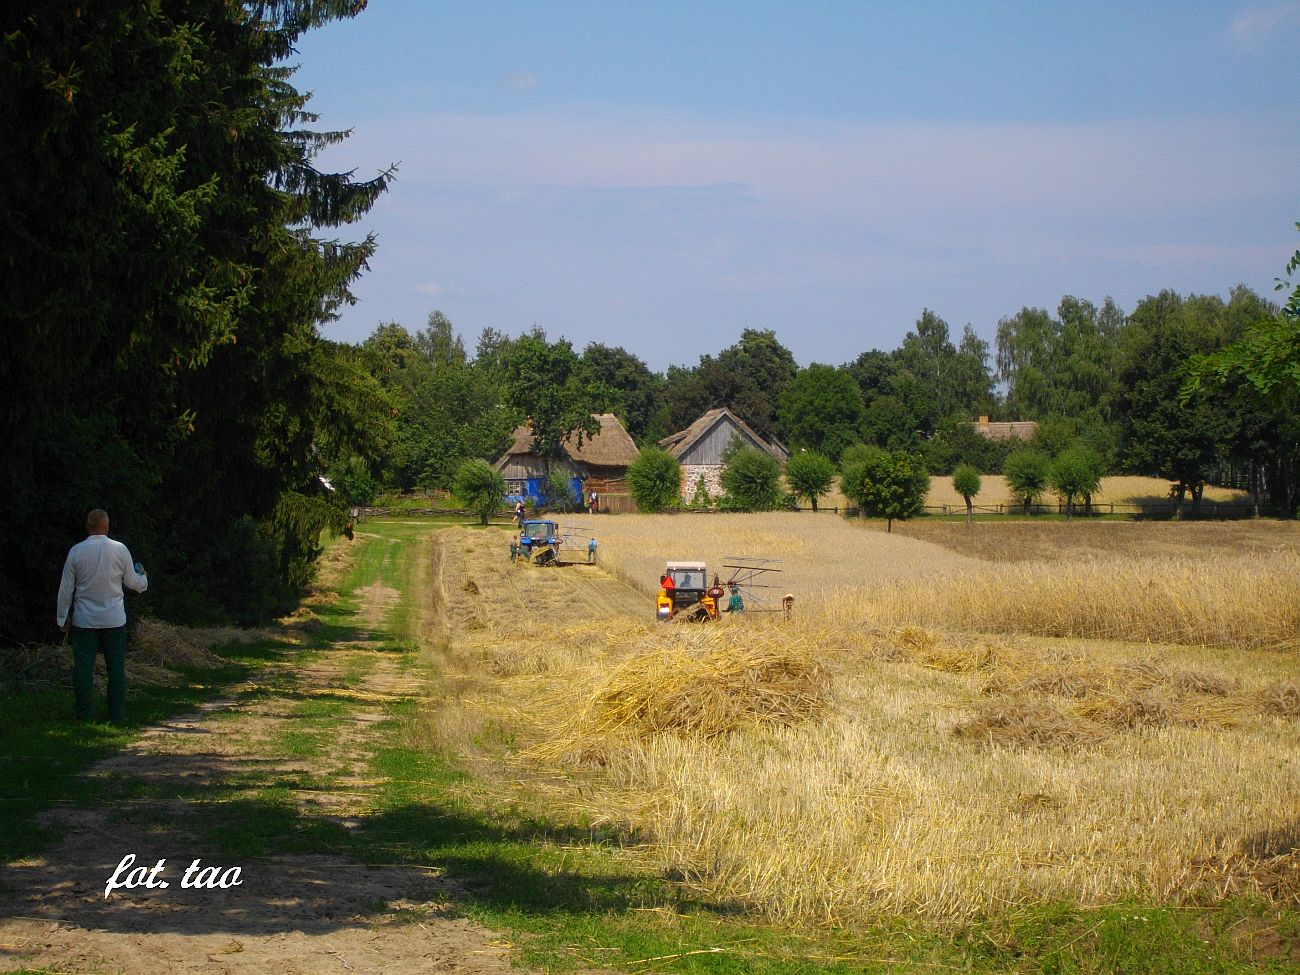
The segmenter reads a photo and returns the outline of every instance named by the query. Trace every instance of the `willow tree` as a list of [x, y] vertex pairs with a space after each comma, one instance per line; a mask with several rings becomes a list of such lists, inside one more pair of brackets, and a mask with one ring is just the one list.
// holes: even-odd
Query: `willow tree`
[[220, 593], [238, 594], [239, 563], [255, 556], [266, 562], [268, 586], [290, 586], [303, 578], [321, 527], [337, 518], [320, 482], [320, 442], [364, 448], [374, 410], [369, 388], [339, 380], [341, 363], [320, 340], [317, 326], [335, 314], [375, 248], [373, 239], [339, 242], [332, 232], [362, 216], [385, 189], [390, 171], [363, 182], [315, 168], [313, 159], [344, 135], [311, 130], [316, 121], [285, 65], [303, 32], [363, 10], [364, 0], [252, 2], [169, 0], [71, 5], [14, 0], [0, 14], [0, 168], [0, 273], [5, 295], [0, 317], [8, 348], [0, 363], [0, 430], [8, 450], [0, 497], [12, 531], [26, 543], [0, 550], [0, 639], [30, 639], [47, 614], [48, 584], [88, 507], [102, 506], [159, 578], [174, 576], [165, 592], [184, 593], [193, 614], [230, 615]]

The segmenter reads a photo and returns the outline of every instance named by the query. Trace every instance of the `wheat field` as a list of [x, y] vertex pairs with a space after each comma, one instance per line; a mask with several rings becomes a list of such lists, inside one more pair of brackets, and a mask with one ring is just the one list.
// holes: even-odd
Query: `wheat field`
[[[1099, 491], [1093, 496], [1094, 502], [1100, 504], [1118, 504], [1163, 501], [1169, 500], [1170, 482], [1164, 479], [1139, 476], [1109, 476], [1102, 478]], [[999, 474], [982, 474], [981, 479], [981, 490], [972, 503], [979, 507], [1013, 506], [1015, 499], [1003, 476]], [[925, 503], [930, 508], [948, 507], [955, 512], [965, 512], [965, 500], [953, 489], [951, 475], [933, 475]], [[1250, 497], [1245, 491], [1208, 485], [1204, 489], [1205, 502], [1244, 503]], [[819, 507], [842, 509], [851, 505], [838, 488], [834, 488], [818, 498]], [[1054, 496], [1045, 491], [1041, 501], [1046, 504], [1054, 501]]]
[[[1138, 523], [1111, 560], [1097, 555], [1114, 536], [1058, 522], [1054, 560], [1008, 562], [855, 523], [807, 514], [635, 516], [581, 520], [600, 535], [602, 567], [552, 570], [510, 566], [483, 533], [445, 533], [441, 575], [457, 690], [427, 721], [427, 741], [471, 747], [486, 724], [508, 729], [513, 745], [495, 759], [555, 805], [653, 839], [645, 854], [710, 897], [739, 902], [772, 918], [853, 925], [886, 914], [951, 923], [1050, 899], [1091, 905], [1131, 897], [1186, 904], [1245, 890], [1280, 900], [1300, 900], [1294, 829], [1300, 820], [1300, 709], [1295, 636], [1300, 630], [1300, 531], [1282, 523], [1226, 526], [1219, 546], [1212, 526], [1196, 526], [1195, 546]], [[666, 559], [703, 559], [719, 567], [730, 554], [781, 559], [780, 591], [796, 595], [794, 619], [759, 612], [700, 626], [654, 623], [651, 595]], [[514, 622], [527, 606], [535, 623], [522, 633]]]

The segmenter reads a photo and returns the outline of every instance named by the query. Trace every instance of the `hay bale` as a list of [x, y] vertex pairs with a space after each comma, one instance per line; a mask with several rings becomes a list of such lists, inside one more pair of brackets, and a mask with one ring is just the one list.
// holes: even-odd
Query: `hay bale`
[[619, 666], [594, 692], [588, 710], [588, 720], [600, 732], [631, 730], [638, 733], [673, 731], [708, 738], [755, 724], [791, 725], [811, 719], [825, 710], [829, 697], [829, 681], [823, 667], [808, 654], [780, 648], [740, 648], [723, 645], [701, 653], [679, 648], [638, 654]]
[[1067, 713], [1046, 702], [1002, 701], [981, 707], [971, 719], [954, 727], [955, 735], [992, 744], [1006, 744], [1019, 746], [1062, 747], [1086, 746], [1100, 741], [1106, 737], [1104, 729], [1096, 723], [1080, 716]]

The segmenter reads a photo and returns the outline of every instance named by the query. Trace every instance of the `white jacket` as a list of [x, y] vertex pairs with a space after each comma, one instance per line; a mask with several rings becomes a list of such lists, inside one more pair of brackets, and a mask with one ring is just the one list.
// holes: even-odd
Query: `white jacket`
[[126, 625], [123, 585], [137, 592], [146, 592], [148, 583], [146, 575], [136, 573], [130, 553], [125, 545], [102, 534], [93, 534], [71, 548], [65, 563], [58, 595], [56, 622], [61, 627], [65, 624], [71, 607], [73, 625], [85, 629], [111, 628]]

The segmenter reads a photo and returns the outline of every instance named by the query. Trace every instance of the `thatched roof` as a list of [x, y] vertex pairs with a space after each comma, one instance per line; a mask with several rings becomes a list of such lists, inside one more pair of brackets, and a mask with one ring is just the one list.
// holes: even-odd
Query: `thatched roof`
[[[600, 431], [594, 436], [583, 435], [581, 445], [577, 446], [577, 436], [573, 435], [566, 439], [564, 446], [565, 453], [573, 461], [596, 467], [627, 467], [636, 457], [639, 450], [614, 413], [592, 414], [600, 422]], [[533, 454], [533, 437], [531, 427], [525, 423], [514, 430], [512, 444], [496, 464], [499, 469], [512, 455]]]
[[708, 433], [714, 426], [725, 418], [729, 418], [741, 432], [783, 464], [789, 459], [789, 452], [778, 442], [761, 437], [742, 420], [725, 407], [718, 407], [705, 412], [687, 428], [659, 441], [658, 445], [676, 457], [680, 457], [689, 450], [693, 444]]
[[1027, 441], [1033, 438], [1038, 425], [1037, 421], [1024, 421], [990, 422], [986, 417], [982, 417], [972, 425], [977, 433], [994, 440], [1003, 440], [1015, 438]]

